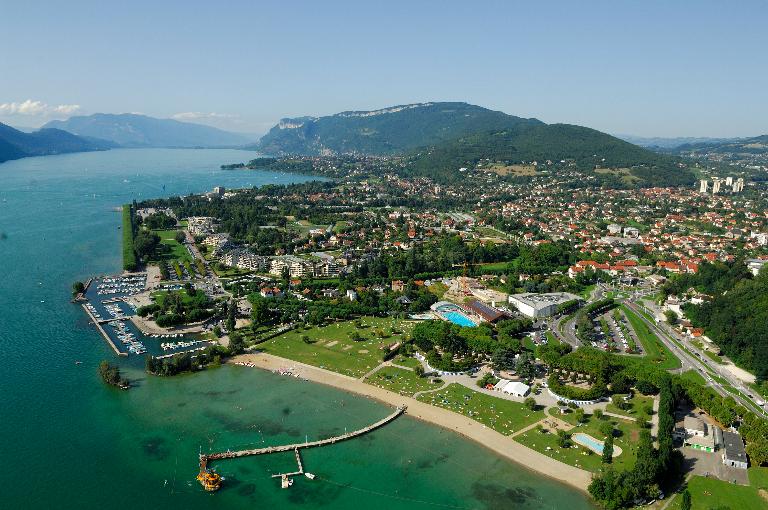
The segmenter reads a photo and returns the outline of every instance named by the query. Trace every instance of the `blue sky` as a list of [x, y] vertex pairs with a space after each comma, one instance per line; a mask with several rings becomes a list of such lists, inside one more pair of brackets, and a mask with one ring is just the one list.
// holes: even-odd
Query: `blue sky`
[[587, 125], [607, 132], [648, 136], [745, 136], [768, 133], [768, 29], [768, 1], [499, 1], [421, 1], [349, 2], [323, 1], [225, 2], [201, 1], [109, 2], [0, 0], [0, 122], [36, 127], [49, 119], [98, 112], [139, 112], [158, 117], [177, 117], [244, 132], [264, 132], [281, 117], [328, 114], [351, 109], [365, 110], [412, 102], [448, 100], [466, 101], [520, 116]]

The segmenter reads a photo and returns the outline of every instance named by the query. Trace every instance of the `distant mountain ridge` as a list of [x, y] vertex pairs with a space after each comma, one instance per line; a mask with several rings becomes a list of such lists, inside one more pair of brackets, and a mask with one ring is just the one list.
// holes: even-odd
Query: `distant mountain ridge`
[[429, 102], [395, 106], [369, 111], [347, 111], [323, 117], [284, 118], [257, 142], [249, 147], [271, 155], [318, 155], [328, 153], [397, 154], [483, 130], [508, 127], [524, 124], [536, 125], [542, 123], [535, 119], [526, 119], [462, 102]]
[[57, 129], [44, 128], [31, 133], [25, 133], [4, 124], [0, 123], [0, 163], [11, 160], [34, 156], [40, 156], [78, 152], [105, 150], [116, 147], [112, 142], [90, 138], [82, 137]]
[[160, 119], [138, 114], [108, 114], [99, 113], [87, 116], [75, 116], [63, 121], [50, 121], [43, 128], [57, 128], [81, 136], [94, 137], [111, 141], [122, 147], [135, 148], [146, 147], [172, 147], [176, 148], [217, 147], [232, 147], [244, 145], [252, 140], [245, 136], [225, 131], [209, 126], [178, 121], [171, 119]]
[[674, 149], [681, 146], [689, 144], [712, 144], [736, 140], [736, 138], [697, 137], [644, 137], [620, 134], [616, 134], [615, 136], [620, 139], [639, 146], [654, 149]]
[[676, 147], [670, 152], [680, 153], [703, 152], [724, 154], [729, 153], [754, 154], [768, 154], [768, 134], [753, 137], [730, 139], [692, 143], [687, 143]]

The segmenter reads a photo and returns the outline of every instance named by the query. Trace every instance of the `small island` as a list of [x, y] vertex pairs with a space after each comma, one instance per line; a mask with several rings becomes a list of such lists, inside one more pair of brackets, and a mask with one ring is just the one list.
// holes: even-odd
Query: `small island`
[[118, 366], [110, 364], [108, 361], [104, 360], [99, 365], [99, 372], [104, 382], [110, 385], [126, 390], [130, 388], [130, 382], [122, 376]]

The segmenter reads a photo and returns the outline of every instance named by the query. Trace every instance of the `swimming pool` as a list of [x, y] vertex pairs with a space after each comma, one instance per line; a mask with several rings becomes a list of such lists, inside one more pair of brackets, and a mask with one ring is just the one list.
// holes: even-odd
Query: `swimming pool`
[[587, 434], [581, 433], [576, 433], [572, 435], [572, 439], [579, 444], [588, 448], [598, 454], [602, 454], [603, 452], [604, 443], [598, 440]]
[[463, 314], [459, 312], [455, 311], [449, 311], [445, 312], [442, 312], [443, 317], [457, 325], [464, 327], [475, 327], [478, 325]]

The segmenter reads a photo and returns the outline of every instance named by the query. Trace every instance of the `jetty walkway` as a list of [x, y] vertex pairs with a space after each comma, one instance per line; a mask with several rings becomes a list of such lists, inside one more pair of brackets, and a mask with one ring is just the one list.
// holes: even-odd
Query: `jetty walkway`
[[82, 306], [97, 328], [107, 343], [114, 351], [118, 356], [128, 356], [128, 354], [120, 350], [113, 340], [107, 333], [103, 328], [102, 324], [116, 319], [104, 320], [100, 320], [95, 317], [87, 307], [83, 304]]
[[298, 450], [302, 448], [310, 448], [328, 445], [363, 435], [387, 424], [395, 419], [405, 412], [407, 406], [400, 406], [392, 414], [372, 424], [358, 430], [350, 432], [337, 436], [317, 441], [300, 443], [278, 446], [272, 446], [263, 448], [234, 451], [228, 451], [216, 453], [204, 454], [200, 453], [200, 467], [201, 471], [205, 470], [209, 461], [275, 453], [282, 452], [295, 451], [298, 460], [299, 458]]

